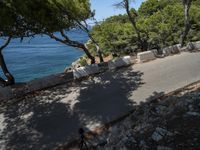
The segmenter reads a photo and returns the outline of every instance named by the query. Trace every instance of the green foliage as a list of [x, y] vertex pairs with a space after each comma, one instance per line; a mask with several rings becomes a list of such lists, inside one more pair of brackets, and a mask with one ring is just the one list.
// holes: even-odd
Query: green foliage
[[82, 57], [81, 57], [79, 61], [80, 65], [82, 66], [86, 66], [87, 65], [87, 61], [86, 58]]
[[140, 28], [144, 28], [149, 35], [149, 47], [152, 48], [160, 48], [166, 46], [175, 44], [179, 42], [179, 38], [181, 33], [181, 29], [183, 26], [183, 10], [181, 5], [179, 4], [175, 4], [177, 5], [169, 5], [160, 11], [155, 12], [154, 14], [148, 17], [144, 18], [144, 23], [140, 23]]
[[[141, 38], [148, 41], [148, 49], [152, 49], [156, 48], [159, 49], [163, 47], [179, 43], [180, 39], [180, 35], [182, 34], [184, 27], [184, 10], [181, 0], [146, 0], [141, 6], [138, 11], [131, 10], [131, 14], [135, 16], [137, 28], [138, 28], [141, 34]], [[107, 19], [99, 25], [93, 27], [92, 32], [93, 36], [98, 42], [105, 54], [109, 54], [114, 52], [118, 54], [124, 54], [133, 52], [137, 52], [138, 47], [137, 36], [130, 23], [128, 19], [127, 15], [121, 15], [117, 16], [113, 16]], [[187, 39], [187, 42], [200, 40], [200, 4], [199, 0], [194, 0], [190, 10], [190, 14], [191, 22], [192, 26]]]
[[157, 12], [162, 10], [163, 9], [167, 6], [169, 5], [173, 5], [177, 3], [179, 3], [182, 1], [178, 0], [148, 0], [144, 2], [143, 2], [138, 11], [139, 15], [150, 16]]
[[15, 11], [24, 18], [27, 23], [33, 25], [35, 28], [34, 32], [52, 32], [59, 31], [63, 29], [69, 29], [76, 27], [75, 20], [77, 20], [81, 21], [86, 19], [91, 15], [90, 6], [89, 0], [36, 0], [32, 1], [28, 0], [6, 0], [4, 1], [8, 1], [11, 6], [13, 10], [17, 10]]
[[33, 26], [28, 25], [21, 16], [14, 11], [11, 5], [10, 1], [9, 1], [4, 0], [0, 1], [0, 38], [1, 36], [5, 37], [8, 36], [17, 37], [21, 37], [28, 36], [32, 27]]
[[133, 43], [136, 41], [136, 36], [133, 30], [131, 25], [128, 21], [128, 19], [126, 15], [121, 15], [119, 16], [114, 16], [105, 20], [100, 26], [98, 25], [93, 27], [92, 32], [93, 37], [96, 39], [103, 51], [104, 55], [107, 55], [111, 53], [115, 53], [122, 54], [129, 53], [134, 50], [134, 45], [130, 44]]
[[196, 1], [199, 2], [195, 4], [197, 5], [192, 5], [190, 12], [191, 23], [192, 25], [191, 24], [191, 29], [188, 36], [188, 39], [190, 39], [190, 41], [196, 41], [200, 39], [200, 1]]

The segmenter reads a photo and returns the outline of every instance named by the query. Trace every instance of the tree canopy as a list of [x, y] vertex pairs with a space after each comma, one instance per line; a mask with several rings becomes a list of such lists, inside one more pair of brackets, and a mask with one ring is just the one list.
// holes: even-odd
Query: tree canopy
[[[95, 58], [90, 54], [88, 50], [82, 42], [72, 40], [68, 35], [66, 31], [70, 31], [71, 29], [75, 29], [79, 28], [79, 23], [88, 19], [93, 15], [93, 13], [90, 9], [90, 4], [89, 0], [36, 0], [32, 1], [28, 0], [13, 0], [12, 2], [11, 0], [11, 5], [16, 11], [19, 14], [25, 19], [26, 23], [33, 25], [34, 25], [35, 29], [31, 31], [38, 34], [45, 34], [49, 36], [51, 38], [63, 44], [77, 48], [81, 49], [85, 52], [87, 56], [92, 61], [90, 62], [95, 63]], [[59, 32], [60, 36], [56, 36], [55, 32]]]
[[[139, 32], [140, 32], [140, 36], [143, 41], [147, 39], [148, 45], [148, 49], [152, 49], [156, 48], [158, 50], [166, 46], [180, 43], [180, 37], [184, 29], [184, 8], [182, 4], [181, 0], [148, 0], [143, 2], [139, 9], [130, 15], [134, 15], [135, 23]], [[138, 45], [137, 38], [137, 32], [131, 27], [131, 23], [127, 14], [124, 15], [112, 16], [101, 23], [100, 26], [94, 26], [92, 30], [92, 34], [99, 43], [106, 54], [112, 53], [113, 51], [117, 52], [121, 54], [125, 54], [131, 52], [136, 52], [140, 49], [140, 45]], [[193, 0], [190, 10], [190, 17], [191, 29], [186, 38], [186, 42], [200, 40], [200, 30], [199, 26], [200, 24], [199, 20], [200, 14], [200, 4], [198, 0]]]
[[[68, 31], [75, 28], [79, 28], [79, 23], [86, 20], [91, 17], [93, 13], [90, 9], [90, 5], [89, 0], [36, 0], [32, 1], [28, 0], [0, 0], [0, 36], [7, 39], [4, 44], [0, 47], [1, 52], [0, 59], [0, 64], [4, 73], [8, 80], [7, 81], [0, 77], [1, 84], [6, 85], [14, 84], [14, 78], [9, 71], [7, 67], [3, 56], [2, 51], [10, 42], [12, 38], [16, 38], [21, 37], [19, 38], [23, 39], [23, 37], [31, 36], [37, 34], [45, 34], [59, 42], [71, 46], [78, 48], [83, 50], [91, 61], [93, 64], [95, 61], [95, 59], [90, 53], [83, 43], [73, 40], [68, 37], [67, 32]], [[59, 32], [61, 36], [57, 36], [55, 32]]]
[[4, 0], [0, 1], [0, 36], [1, 40], [0, 51], [0, 65], [4, 74], [7, 79], [8, 80], [4, 80], [1, 76], [0, 79], [0, 84], [5, 86], [6, 85], [10, 85], [15, 83], [14, 77], [13, 76], [9, 71], [7, 67], [2, 53], [3, 49], [7, 47], [7, 46], [13, 38], [22, 38], [26, 36], [31, 36], [32, 34], [32, 32], [31, 31], [34, 26], [31, 25], [26, 23], [23, 17], [14, 11], [10, 1], [9, 1]]

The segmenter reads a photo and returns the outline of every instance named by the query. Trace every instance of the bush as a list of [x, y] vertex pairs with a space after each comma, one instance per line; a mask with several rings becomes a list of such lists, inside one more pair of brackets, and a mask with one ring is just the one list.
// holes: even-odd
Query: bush
[[81, 57], [79, 61], [80, 65], [82, 66], [86, 66], [87, 65], [87, 61], [86, 58], [82, 57]]

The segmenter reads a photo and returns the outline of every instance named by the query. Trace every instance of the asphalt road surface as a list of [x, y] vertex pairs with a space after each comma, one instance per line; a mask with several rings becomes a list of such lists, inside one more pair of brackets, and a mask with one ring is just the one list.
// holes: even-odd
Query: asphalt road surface
[[186, 52], [179, 55], [171, 56], [164, 58], [155, 60], [147, 63], [135, 65], [112, 72], [110, 71], [91, 78], [87, 80], [62, 85], [57, 87], [42, 91], [33, 95], [29, 95], [22, 99], [20, 103], [8, 107], [1, 110], [0, 117], [0, 150], [49, 150], [65, 143], [73, 138], [78, 136], [78, 128], [83, 127], [87, 130], [91, 130], [105, 123], [113, 120], [125, 114], [134, 108], [134, 105], [138, 105], [142, 102], [148, 101], [153, 96], [155, 96], [172, 91], [191, 83], [200, 80], [200, 53], [186, 53]]

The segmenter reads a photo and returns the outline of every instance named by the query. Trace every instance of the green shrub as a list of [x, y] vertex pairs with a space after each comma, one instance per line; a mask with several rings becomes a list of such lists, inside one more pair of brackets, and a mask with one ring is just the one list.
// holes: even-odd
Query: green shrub
[[81, 57], [79, 61], [80, 65], [82, 66], [86, 66], [87, 65], [87, 61], [86, 58], [82, 57]]

